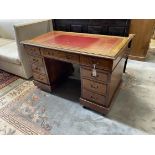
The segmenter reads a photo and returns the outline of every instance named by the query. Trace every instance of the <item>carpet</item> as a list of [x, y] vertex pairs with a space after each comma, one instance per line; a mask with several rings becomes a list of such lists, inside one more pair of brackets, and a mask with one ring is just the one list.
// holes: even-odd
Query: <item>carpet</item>
[[[3, 96], [12, 90], [23, 82], [24, 82], [24, 80], [14, 75], [1, 70], [0, 71], [0, 103], [1, 107], [3, 107], [2, 104]], [[1, 118], [0, 119], [0, 135], [14, 135], [18, 134], [16, 135], [23, 134], [19, 131], [13, 126]], [[11, 98], [7, 98], [6, 103], [8, 103], [12, 100]]]
[[[80, 81], [77, 79], [69, 79], [63, 82], [61, 86], [54, 90], [52, 94], [42, 91], [35, 86], [32, 81], [24, 81], [19, 84], [0, 98], [0, 126], [2, 121], [2, 131], [0, 127], [0, 135], [1, 134], [26, 134], [35, 135], [39, 134], [44, 135], [56, 135], [56, 134], [60, 135], [64, 134], [69, 135], [73, 134], [77, 135], [81, 134], [88, 135], [105, 134], [103, 135], [137, 134], [155, 134], [155, 94], [154, 96], [155, 88], [154, 89], [155, 81], [155, 64], [151, 63], [134, 61], [130, 60], [127, 66], [126, 72], [123, 76], [123, 82], [121, 86], [120, 91], [114, 101], [113, 100], [114, 104], [110, 112], [106, 117], [87, 109], [85, 109], [79, 104], [80, 90]], [[8, 123], [11, 126], [7, 127]]]
[[[78, 99], [80, 94], [79, 95], [80, 84], [78, 80], [72, 80], [70, 79], [64, 83], [64, 85], [51, 94], [44, 92], [35, 87], [32, 82], [26, 81], [20, 85], [4, 96], [1, 102], [1, 106], [3, 106], [0, 111], [0, 118], [4, 119], [10, 124], [11, 124], [24, 134], [36, 135], [39, 134], [99, 134], [143, 134], [143, 132], [137, 130], [123, 124], [116, 122], [117, 121], [112, 121], [100, 115], [89, 110], [83, 108], [79, 103]], [[10, 103], [6, 102], [10, 97], [12, 100]], [[76, 86], [77, 89], [70, 89]], [[70, 94], [70, 96], [67, 95]]]
[[[121, 123], [114, 120], [111, 120], [92, 111], [84, 108], [79, 104], [80, 88], [80, 81], [73, 79], [68, 79], [59, 87], [52, 94], [42, 91], [33, 85], [32, 81], [26, 81], [21, 84], [17, 87], [5, 95], [1, 101], [0, 110], [0, 118], [6, 121], [10, 124], [14, 126], [19, 131], [24, 134], [36, 135], [39, 134], [43, 135], [48, 134], [65, 134], [69, 135], [74, 134], [118, 134], [145, 134], [145, 133], [129, 126]], [[10, 100], [10, 102], [7, 101]]]
[[13, 75], [13, 74], [8, 73], [1, 70], [0, 71], [0, 89], [4, 88], [5, 87], [11, 83], [18, 79], [18, 77]]
[[[34, 125], [34, 122], [42, 121], [41, 123], [41, 127], [43, 126], [46, 119], [44, 115], [43, 109], [40, 109], [40, 106], [38, 100], [40, 96], [41, 98], [41, 94], [38, 93], [42, 92], [34, 86], [32, 81], [26, 81], [22, 83], [22, 84], [15, 88], [7, 94], [1, 99], [1, 105], [0, 103], [1, 108], [0, 113], [0, 118], [4, 119], [6, 121], [14, 126], [23, 133], [26, 134], [32, 134], [30, 135], [37, 134], [46, 134], [46, 130], [37, 127], [37, 125]], [[7, 101], [10, 100], [10, 102]], [[36, 104], [36, 108], [35, 106]]]

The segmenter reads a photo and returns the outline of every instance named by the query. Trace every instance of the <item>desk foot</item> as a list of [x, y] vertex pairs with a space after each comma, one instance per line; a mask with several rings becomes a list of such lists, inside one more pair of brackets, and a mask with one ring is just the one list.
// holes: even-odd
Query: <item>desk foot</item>
[[82, 107], [85, 109], [86, 109], [90, 110], [91, 109], [85, 106]]
[[107, 115], [110, 109], [111, 108], [101, 106], [93, 103], [93, 102], [86, 100], [82, 98], [80, 98], [80, 102], [83, 106], [83, 108], [90, 109], [102, 114], [103, 115]]
[[35, 86], [36, 86], [42, 90], [46, 91], [47, 92], [52, 92], [53, 89], [55, 89], [50, 86], [51, 85], [44, 84], [38, 81], [34, 80], [33, 82]]

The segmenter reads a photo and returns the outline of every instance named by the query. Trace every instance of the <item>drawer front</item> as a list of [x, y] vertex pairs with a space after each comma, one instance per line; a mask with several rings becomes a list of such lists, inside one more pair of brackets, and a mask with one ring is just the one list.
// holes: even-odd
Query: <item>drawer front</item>
[[24, 48], [26, 48], [29, 55], [34, 56], [40, 56], [41, 52], [40, 54], [40, 49], [37, 47], [31, 46], [27, 46]]
[[63, 61], [71, 62], [75, 63], [79, 63], [79, 55], [78, 54], [74, 54], [61, 51], [58, 51], [50, 49], [41, 49], [42, 55], [46, 57], [49, 57], [59, 59]]
[[81, 67], [80, 72], [81, 70], [81, 76], [87, 78], [89, 78], [94, 80], [101, 81], [107, 83], [108, 81], [108, 74], [106, 73], [104, 73], [96, 69], [96, 76], [93, 76], [92, 72], [93, 74], [93, 69], [91, 68], [87, 69], [89, 68], [85, 68]]
[[89, 56], [85, 56], [81, 55], [80, 58], [80, 63], [83, 65], [90, 66], [88, 67], [93, 67], [94, 64], [97, 66], [95, 67], [99, 69], [112, 70], [112, 66], [113, 64], [112, 60], [109, 59], [109, 60], [102, 58], [93, 57]]
[[79, 63], [79, 55], [70, 53], [62, 52], [56, 52], [54, 55], [54, 57], [59, 58], [62, 60], [69, 62], [78, 63]]
[[48, 84], [49, 84], [48, 80], [46, 75], [44, 75], [38, 74], [33, 72], [33, 78], [38, 81]]
[[33, 65], [32, 63], [32, 71], [35, 72], [42, 74], [46, 74], [46, 72], [44, 66], [38, 65], [38, 63], [34, 63]]
[[98, 93], [102, 95], [105, 95], [106, 93], [106, 85], [102, 83], [100, 83], [93, 81], [85, 79], [82, 79], [82, 84], [83, 88], [84, 88], [91, 91]]
[[55, 51], [56, 50], [42, 48], [40, 50], [42, 55], [45, 56], [52, 57], [54, 55]]
[[30, 57], [31, 61], [30, 59], [31, 63], [32, 64], [37, 63], [38, 65], [42, 65], [43, 63], [43, 62], [42, 58], [38, 57], [34, 57], [32, 56]]
[[105, 105], [105, 100], [106, 102], [105, 98], [106, 97], [98, 94], [96, 94], [85, 89], [83, 89], [82, 92], [82, 96], [83, 98], [88, 100], [92, 102], [94, 102], [101, 105]]

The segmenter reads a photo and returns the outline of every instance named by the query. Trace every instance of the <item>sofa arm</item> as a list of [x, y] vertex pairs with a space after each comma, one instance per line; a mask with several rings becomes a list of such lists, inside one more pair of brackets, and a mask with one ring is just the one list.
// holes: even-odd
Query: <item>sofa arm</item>
[[31, 67], [30, 66], [29, 57], [24, 49], [23, 45], [19, 43], [22, 41], [27, 40], [28, 40], [40, 35], [48, 32], [53, 30], [52, 21], [53, 20], [39, 20], [41, 21], [36, 21], [32, 23], [30, 23], [14, 25], [15, 35], [18, 51], [19, 56], [21, 63], [22, 64], [24, 68], [25, 76], [26, 78], [30, 78], [32, 75]]

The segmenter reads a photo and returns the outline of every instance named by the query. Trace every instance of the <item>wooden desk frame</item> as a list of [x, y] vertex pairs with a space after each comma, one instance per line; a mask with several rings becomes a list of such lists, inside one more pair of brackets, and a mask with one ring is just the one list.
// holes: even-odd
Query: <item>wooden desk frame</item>
[[[117, 91], [122, 80], [122, 75], [124, 68], [125, 58], [126, 60], [129, 50], [128, 45], [134, 36], [135, 35], [129, 35], [128, 39], [122, 48], [118, 50], [118, 52], [116, 56], [112, 58], [104, 56], [101, 57], [97, 55], [91, 55], [80, 53], [75, 52], [71, 50], [61, 50], [53, 48], [43, 46], [26, 41], [22, 42], [24, 46], [31, 58], [31, 63], [33, 74], [34, 84], [43, 90], [50, 92], [56, 87], [63, 78], [69, 76], [74, 71], [72, 63], [75, 63], [80, 65], [81, 88], [81, 92], [80, 103], [85, 107], [89, 108], [98, 112], [102, 114], [107, 114], [110, 109], [112, 104], [112, 100]], [[95, 63], [95, 70], [97, 75], [95, 76], [92, 75], [94, 65]]]

